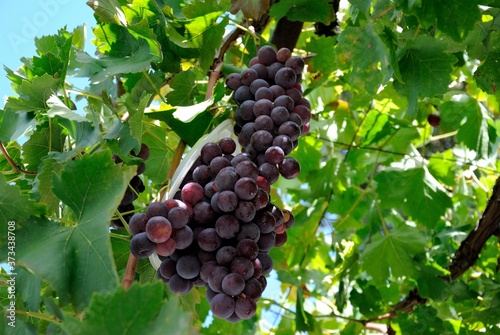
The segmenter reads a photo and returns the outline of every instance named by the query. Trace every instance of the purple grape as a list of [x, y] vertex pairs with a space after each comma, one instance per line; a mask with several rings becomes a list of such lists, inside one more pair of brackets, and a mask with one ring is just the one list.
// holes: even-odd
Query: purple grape
[[245, 296], [241, 296], [239, 297], [238, 297], [235, 303], [234, 310], [236, 315], [241, 319], [246, 320], [250, 319], [255, 315], [256, 311], [256, 303], [249, 298]]
[[223, 266], [216, 266], [210, 274], [208, 278], [208, 283], [210, 288], [215, 292], [220, 293], [223, 291], [222, 288], [222, 282], [225, 276], [229, 273], [230, 273], [229, 269]]
[[217, 207], [223, 212], [228, 213], [234, 211], [237, 207], [239, 202], [238, 200], [238, 196], [232, 191], [227, 190], [219, 193], [217, 199]]
[[239, 199], [246, 200], [252, 200], [255, 196], [257, 193], [258, 187], [255, 180], [251, 178], [247, 177], [242, 177], [235, 183], [234, 190]]
[[176, 262], [169, 258], [167, 258], [163, 260], [158, 269], [162, 277], [166, 279], [170, 279], [173, 275], [177, 273], [176, 270]]
[[229, 267], [231, 263], [235, 258], [237, 254], [236, 248], [231, 246], [224, 246], [219, 249], [216, 254], [216, 260], [218, 264], [222, 266]]
[[255, 216], [256, 212], [255, 206], [254, 206], [252, 202], [248, 201], [243, 201], [243, 200], [239, 202], [237, 207], [234, 212], [235, 217], [239, 220], [243, 221], [244, 222], [248, 222], [252, 221]]
[[170, 238], [172, 231], [172, 226], [169, 220], [161, 216], [154, 216], [149, 219], [146, 225], [146, 232], [147, 236], [152, 242], [157, 243], [161, 243], [166, 241]]
[[271, 100], [265, 99], [256, 100], [253, 110], [255, 117], [260, 117], [258, 116], [265, 115], [270, 116], [271, 112], [273, 108], [273, 104]]
[[224, 278], [221, 285], [223, 292], [231, 296], [236, 296], [243, 292], [243, 291], [245, 287], [245, 279], [240, 275], [236, 273], [228, 273]]
[[276, 52], [275, 50], [272, 46], [266, 45], [261, 47], [260, 48], [257, 53], [258, 61], [262, 64], [268, 66], [275, 62], [276, 62]]
[[146, 232], [142, 232], [133, 236], [130, 242], [130, 249], [133, 255], [139, 259], [146, 258], [153, 254], [155, 250], [156, 244], [149, 239]]
[[171, 238], [176, 242], [176, 249], [181, 250], [188, 248], [192, 243], [194, 239], [194, 234], [192, 230], [189, 226], [185, 226], [179, 229], [175, 229], [173, 230]]
[[232, 273], [236, 273], [241, 275], [244, 279], [245, 281], [251, 279], [254, 273], [254, 267], [252, 261], [251, 262], [248, 258], [242, 257], [237, 257], [231, 262], [230, 267], [230, 269]]
[[235, 171], [234, 167], [230, 166], [231, 167], [226, 167], [220, 170], [218, 174], [215, 178], [214, 183], [217, 191], [232, 190], [233, 190], [234, 186], [236, 182], [239, 178]]
[[180, 257], [176, 264], [176, 270], [179, 276], [186, 279], [192, 279], [198, 276], [200, 272], [201, 264], [197, 257], [191, 254]]
[[215, 317], [223, 319], [229, 318], [234, 313], [235, 303], [235, 299], [223, 293], [219, 293], [212, 298], [210, 304], [210, 308]]
[[219, 217], [215, 224], [215, 229], [218, 235], [223, 239], [231, 239], [235, 237], [238, 233], [240, 229], [240, 225], [238, 221], [233, 215], [227, 214]]
[[287, 157], [279, 164], [278, 168], [281, 175], [286, 179], [291, 179], [295, 178], [299, 175], [300, 171], [300, 167], [299, 163], [295, 159], [291, 157]]
[[146, 214], [144, 213], [136, 213], [130, 218], [129, 223], [129, 229], [132, 235], [135, 235], [141, 232], [144, 232], [148, 218]]
[[221, 238], [218, 236], [214, 228], [207, 228], [202, 230], [198, 236], [198, 237], [197, 241], [200, 248], [205, 251], [212, 252], [218, 249], [220, 246], [222, 242]]
[[168, 219], [174, 229], [179, 229], [185, 226], [189, 221], [189, 215], [186, 209], [179, 207], [175, 207], [170, 210], [168, 214]]
[[[191, 182], [185, 185], [184, 185], [181, 191], [181, 195], [182, 201], [188, 205], [193, 206], [200, 202], [203, 199], [204, 195], [204, 190], [202, 185], [196, 182]], [[199, 166], [197, 169], [200, 168]]]
[[174, 274], [170, 279], [168, 283], [168, 285], [171, 291], [176, 294], [184, 295], [188, 293], [194, 285], [188, 280], [183, 278], [177, 274]]
[[146, 215], [150, 218], [156, 216], [162, 216], [166, 218], [168, 215], [168, 209], [166, 205], [162, 202], [153, 202], [147, 207], [146, 211]]
[[236, 149], [236, 145], [235, 141], [232, 138], [228, 137], [224, 137], [226, 138], [222, 138], [219, 142], [219, 147], [220, 147], [222, 152], [224, 155], [228, 155], [233, 154]]
[[255, 241], [248, 239], [244, 239], [240, 241], [239, 241], [236, 247], [239, 256], [247, 257], [247, 258], [251, 260], [255, 260], [257, 257], [259, 253], [259, 249], [257, 244]]
[[232, 90], [234, 91], [244, 84], [241, 83], [241, 75], [238, 73], [232, 73], [226, 77], [226, 86]]
[[[281, 86], [285, 89], [289, 89], [290, 88], [295, 84], [297, 76], [294, 70], [288, 67], [281, 67], [276, 73], [274, 79], [275, 77], [275, 82], [276, 84]], [[280, 64], [282, 63], [277, 63]]]

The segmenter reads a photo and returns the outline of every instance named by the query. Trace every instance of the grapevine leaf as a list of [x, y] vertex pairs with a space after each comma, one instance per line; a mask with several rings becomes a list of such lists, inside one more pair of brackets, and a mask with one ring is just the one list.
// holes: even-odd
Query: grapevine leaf
[[423, 236], [417, 229], [409, 227], [401, 227], [392, 230], [386, 235], [378, 234], [374, 236], [370, 243], [367, 244], [365, 249], [360, 256], [363, 262], [363, 266], [367, 273], [373, 277], [374, 281], [380, 284], [386, 281], [392, 275], [393, 277], [412, 276], [416, 273], [418, 263], [412, 259], [414, 256], [425, 251], [426, 240]]
[[235, 15], [240, 9], [246, 18], [253, 19], [258, 19], [265, 13], [266, 13], [269, 8], [270, 4], [270, 0], [231, 0], [231, 7], [230, 12]]
[[92, 295], [96, 292], [107, 292], [114, 289], [119, 283], [112, 257], [108, 231], [110, 220], [128, 184], [134, 173], [133, 169], [114, 164], [109, 150], [91, 155], [87, 154], [81, 158], [68, 162], [59, 175], [53, 175], [53, 193], [72, 210], [75, 224], [71, 226], [61, 226], [47, 219], [32, 218], [21, 225], [17, 232], [17, 250], [19, 262], [48, 282], [57, 292], [62, 306], [71, 302], [77, 311], [81, 311], [89, 302]]
[[416, 220], [430, 228], [434, 226], [447, 209], [451, 207], [452, 203], [450, 197], [444, 189], [426, 169], [420, 168], [415, 168], [406, 170], [390, 169], [380, 172], [375, 178], [377, 185], [377, 193], [383, 207], [386, 208], [402, 208]]
[[273, 4], [270, 10], [270, 15], [278, 20], [285, 16], [291, 21], [318, 22], [328, 23], [328, 21], [331, 17], [333, 9], [328, 0], [319, 0], [315, 1], [303, 0], [283, 0]]
[[488, 155], [490, 148], [489, 144], [490, 140], [489, 129], [488, 116], [483, 106], [469, 96], [464, 95], [460, 101], [449, 101], [442, 104], [441, 108], [442, 124], [443, 130], [449, 131], [458, 130], [457, 140], [464, 143], [469, 148], [477, 152], [484, 158]]
[[64, 317], [63, 327], [69, 334], [82, 335], [100, 334], [104, 335], [127, 334], [164, 334], [167, 328], [169, 334], [184, 334], [189, 333], [190, 321], [177, 305], [175, 298], [164, 302], [163, 297], [164, 289], [162, 283], [157, 283], [141, 286], [135, 283], [128, 291], [121, 287], [107, 295], [95, 295], [84, 315], [83, 320], [79, 320], [70, 315]]
[[14, 112], [8, 109], [0, 110], [0, 141], [6, 143], [12, 140], [14, 140], [22, 136], [25, 131], [31, 127], [34, 127], [34, 113], [28, 112]]
[[321, 36], [319, 37], [312, 37], [307, 43], [307, 50], [308, 50], [314, 53], [314, 57], [311, 58], [310, 65], [313, 69], [313, 71], [327, 74], [332, 72], [339, 68], [335, 57], [330, 56], [335, 52], [336, 37], [325, 37]]
[[53, 191], [53, 181], [52, 177], [53, 173], [59, 174], [64, 167], [64, 163], [60, 162], [54, 158], [49, 157], [44, 159], [43, 160], [39, 168], [39, 172], [35, 178], [35, 180], [32, 192], [40, 197], [38, 201], [46, 205], [48, 214], [54, 214], [58, 213], [60, 200], [56, 197]]
[[431, 97], [445, 93], [447, 91], [450, 80], [450, 76], [452, 69], [452, 65], [455, 59], [452, 55], [444, 53], [445, 44], [435, 39], [422, 35], [412, 42], [404, 49], [399, 61], [399, 67], [403, 83], [395, 82], [394, 85], [397, 90], [409, 97], [408, 115], [413, 118], [416, 114], [416, 106], [418, 98]]
[[63, 103], [56, 95], [52, 95], [47, 101], [47, 106], [48, 104], [49, 110], [45, 114], [50, 117], [59, 116], [66, 119], [81, 122], [90, 122], [90, 120], [74, 112]]
[[31, 82], [27, 80], [23, 80], [19, 87], [20, 98], [13, 97], [9, 97], [6, 106], [17, 111], [22, 111], [41, 110], [46, 108], [47, 106], [46, 102], [51, 95], [57, 93], [57, 88], [60, 82], [60, 79], [56, 79], [48, 74], [43, 74], [42, 76], [33, 78]]
[[54, 151], [62, 152], [64, 146], [65, 136], [62, 132], [63, 130], [61, 126], [54, 121], [50, 126], [47, 124], [42, 127], [39, 127], [22, 146], [24, 153], [23, 163], [27, 164], [27, 169], [35, 171], [37, 170], [42, 160], [49, 152]]
[[[438, 29], [452, 38], [457, 41], [462, 41], [473, 28], [475, 23], [480, 19], [480, 11], [477, 1], [463, 0], [456, 0], [449, 2], [445, 2], [429, 0], [408, 2], [408, 6], [405, 8], [407, 13], [415, 15], [424, 27], [430, 27], [436, 24]], [[416, 4], [413, 7], [410, 3]]]
[[[196, 113], [197, 115], [192, 119], [188, 117], [189, 122], [184, 122], [175, 117], [175, 110], [168, 110], [157, 112], [147, 113], [148, 116], [154, 119], [163, 121], [169, 125], [173, 131], [179, 135], [189, 146], [193, 146], [205, 132], [213, 119], [213, 114], [207, 111], [200, 113]], [[176, 114], [186, 118], [186, 115]]]
[[296, 310], [295, 318], [296, 330], [300, 332], [303, 331], [308, 332], [314, 330], [315, 321], [312, 315], [304, 310], [303, 302], [304, 304], [303, 297], [303, 291], [301, 287], [297, 287]]
[[160, 184], [164, 181], [168, 171], [172, 157], [170, 146], [167, 139], [172, 136], [167, 136], [167, 133], [164, 127], [159, 127], [152, 125], [148, 125], [145, 129], [142, 139], [145, 144], [150, 148], [150, 156], [147, 161], [147, 168], [144, 174], [155, 183]]
[[86, 4], [92, 8], [95, 12], [95, 14], [101, 22], [110, 23], [115, 23], [120, 24], [127, 27], [127, 23], [125, 15], [122, 10], [118, 1], [119, 0], [101, 0], [97, 1], [89, 0]]
[[[0, 218], [4, 224], [0, 225], [0, 233], [7, 237], [7, 222], [13, 221], [17, 223], [27, 219], [31, 215], [37, 216], [44, 214], [45, 210], [43, 206], [31, 201], [28, 196], [21, 194], [21, 191], [17, 185], [11, 185], [6, 182], [2, 174], [0, 174]], [[5, 237], [0, 241], [0, 246], [7, 241]]]
[[194, 18], [198, 17], [203, 16], [210, 13], [227, 11], [230, 7], [231, 4], [229, 0], [210, 0], [206, 1], [202, 0], [196, 0], [184, 5], [186, 6], [182, 8], [182, 13], [188, 18]]
[[170, 105], [175, 106], [187, 106], [192, 104], [195, 96], [197, 92], [197, 88], [195, 82], [195, 75], [192, 70], [188, 70], [177, 74], [169, 83], [169, 86], [174, 90], [167, 94], [167, 101]]
[[384, 79], [383, 72], [387, 73], [387, 69], [389, 64], [389, 54], [386, 47], [380, 38], [375, 32], [372, 24], [367, 24], [362, 27], [348, 27], [341, 33], [338, 39], [337, 56], [339, 64], [344, 68], [352, 68], [349, 79], [351, 85], [363, 91], [373, 94], [378, 90]]
[[94, 33], [100, 42], [99, 49], [105, 55], [97, 59], [92, 57], [83, 51], [76, 50], [76, 59], [79, 64], [80, 70], [79, 75], [89, 75], [91, 82], [100, 82], [111, 76], [122, 73], [134, 73], [144, 71], [150, 69], [150, 63], [161, 60], [161, 56], [155, 42], [148, 36], [141, 35], [136, 33], [132, 34], [127, 28], [113, 24], [106, 24], [94, 29]]
[[478, 85], [481, 89], [487, 93], [491, 94], [495, 94], [500, 86], [500, 82], [498, 78], [500, 78], [500, 52], [498, 53], [490, 53], [484, 63], [479, 66], [474, 74], [476, 80]]

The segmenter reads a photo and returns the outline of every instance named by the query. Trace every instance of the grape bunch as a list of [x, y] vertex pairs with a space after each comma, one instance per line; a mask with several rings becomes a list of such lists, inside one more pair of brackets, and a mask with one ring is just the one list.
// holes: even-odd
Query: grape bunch
[[232, 138], [222, 138], [219, 143], [207, 143], [202, 147], [200, 155], [185, 177], [180, 190], [173, 199], [151, 203], [144, 213], [137, 213], [130, 219], [129, 228], [133, 235], [130, 245], [132, 253], [139, 258], [145, 258], [156, 252], [162, 261], [156, 273], [168, 285], [171, 291], [177, 294], [186, 294], [196, 285], [206, 287], [206, 295], [215, 316], [233, 321], [250, 318], [255, 314], [257, 301], [266, 287], [265, 275], [270, 273], [273, 263], [268, 251], [274, 246], [282, 245], [286, 239], [285, 229], [293, 224], [293, 215], [288, 211], [282, 211], [271, 203], [269, 197], [270, 185], [266, 178], [261, 175], [257, 166], [245, 152], [233, 155], [237, 144]]
[[296, 160], [287, 156], [297, 145], [299, 136], [307, 132], [311, 116], [309, 102], [302, 97], [302, 90], [299, 82], [304, 63], [300, 57], [292, 56], [288, 49], [280, 49], [277, 53], [272, 47], [262, 47], [248, 69], [239, 74], [230, 74], [226, 80], [227, 87], [234, 90], [233, 98], [238, 104], [235, 119], [234, 131], [242, 152], [236, 153], [237, 143], [230, 137], [222, 138], [218, 143], [206, 142], [180, 185], [180, 189], [172, 199], [151, 203], [144, 213], [137, 213], [130, 219], [129, 228], [133, 235], [130, 244], [131, 251], [137, 258], [146, 258], [156, 253], [161, 262], [157, 270], [157, 277], [165, 282], [173, 293], [186, 294], [195, 286], [205, 286], [207, 298], [214, 316], [233, 322], [253, 317], [256, 311], [256, 303], [266, 287], [266, 276], [273, 269], [273, 262], [268, 253], [274, 247], [282, 246], [287, 240], [286, 230], [294, 224], [294, 215], [288, 210], [283, 210], [273, 204], [270, 198], [271, 185], [277, 181], [280, 175], [288, 179], [294, 178], [299, 174], [300, 166]]
[[[129, 153], [134, 157], [141, 158], [143, 161], [138, 166], [136, 175], [131, 179], [122, 199], [117, 209], [119, 213], [127, 213], [122, 215], [123, 219], [127, 222], [132, 218], [133, 212], [135, 208], [133, 203], [137, 198], [139, 193], [144, 192], [145, 188], [142, 180], [139, 176], [145, 171], [146, 165], [144, 161], [148, 159], [150, 154], [149, 148], [144, 142], [141, 146], [140, 151], [136, 154], [133, 150]], [[111, 220], [110, 225], [116, 229], [120, 229], [124, 227], [122, 221], [119, 218]], [[122, 163], [124, 161], [116, 155], [112, 155], [116, 164]]]
[[309, 101], [302, 96], [302, 88], [300, 83], [304, 62], [300, 56], [292, 56], [289, 49], [283, 48], [277, 51], [268, 45], [259, 49], [257, 56], [250, 61], [250, 67], [239, 73], [230, 74], [226, 79], [226, 86], [234, 91], [233, 99], [238, 105], [235, 117], [236, 123], [234, 127], [239, 143], [243, 148], [258, 165], [271, 184], [277, 181], [279, 174], [288, 179], [295, 178], [299, 173], [299, 163], [294, 159], [286, 156], [297, 146], [299, 136], [308, 132], [311, 114]]

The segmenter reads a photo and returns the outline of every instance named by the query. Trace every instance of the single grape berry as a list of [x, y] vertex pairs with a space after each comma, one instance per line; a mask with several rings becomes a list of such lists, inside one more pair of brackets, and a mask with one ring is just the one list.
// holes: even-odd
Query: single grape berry
[[435, 114], [429, 114], [427, 118], [428, 123], [433, 127], [439, 127], [441, 119], [439, 115]]

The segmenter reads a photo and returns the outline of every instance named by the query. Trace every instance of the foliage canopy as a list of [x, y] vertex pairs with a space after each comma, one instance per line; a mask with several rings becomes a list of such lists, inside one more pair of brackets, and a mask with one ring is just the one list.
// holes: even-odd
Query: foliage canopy
[[[95, 12], [94, 56], [84, 51], [86, 26], [36, 38], [37, 55], [24, 59], [17, 70], [5, 68], [13, 90], [0, 111], [0, 138], [3, 153], [0, 157], [0, 259], [6, 263], [1, 273], [0, 299], [7, 316], [14, 301], [17, 327], [9, 327], [10, 319], [0, 318], [0, 329], [10, 334], [166, 334], [251, 334], [258, 333], [289, 334], [294, 332], [356, 334], [374, 333], [403, 334], [500, 334], [500, 294], [498, 241], [487, 237], [477, 260], [468, 263], [456, 252], [479, 221], [493, 190], [498, 173], [500, 54], [500, 2], [496, 0], [413, 1], [401, 0], [353, 0], [346, 2], [319, 0], [231, 0], [103, 0], [87, 2]], [[172, 183], [171, 176], [186, 143], [190, 147], [220, 123], [232, 117], [235, 107], [221, 77], [247, 67], [261, 45], [289, 46], [308, 63], [301, 83], [314, 111], [309, 133], [291, 155], [302, 164], [298, 181], [279, 180], [272, 191], [273, 201], [294, 212], [296, 221], [284, 246], [271, 252], [274, 262], [273, 282], [253, 319], [235, 324], [211, 318], [202, 288], [183, 296], [174, 296], [158, 282], [149, 261], [139, 261], [135, 283], [128, 291], [119, 286], [127, 265], [130, 234], [125, 230], [108, 229], [110, 220], [123, 217], [116, 209], [140, 162], [128, 153], [147, 143], [151, 152], [143, 178], [146, 188], [134, 203], [136, 211], [141, 211]], [[88, 78], [87, 87], [74, 86], [73, 78]], [[15, 277], [15, 299], [7, 280]], [[119, 156], [124, 163], [115, 165], [111, 154]], [[14, 226], [15, 244], [7, 237]]]

